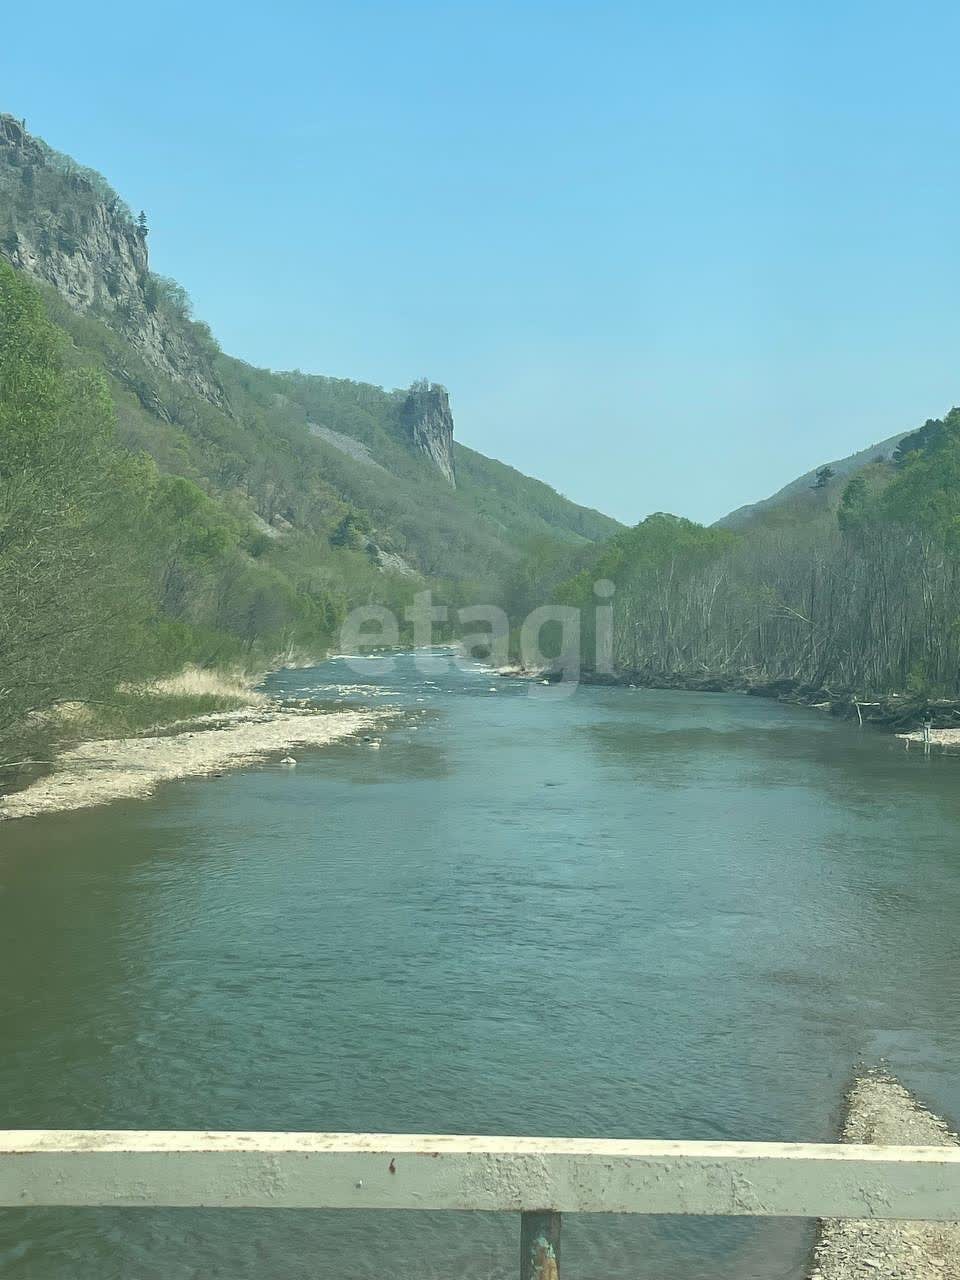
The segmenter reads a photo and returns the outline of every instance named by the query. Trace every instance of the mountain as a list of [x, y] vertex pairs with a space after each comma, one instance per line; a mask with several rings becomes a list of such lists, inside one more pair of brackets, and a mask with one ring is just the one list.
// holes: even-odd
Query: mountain
[[792, 481], [766, 499], [737, 508], [715, 522], [715, 527], [737, 530], [743, 528], [759, 516], [772, 513], [775, 509], [798, 500], [802, 503], [813, 501], [808, 496], [815, 492], [818, 472], [825, 466], [839, 479], [847, 478], [857, 471], [873, 462], [890, 461], [901, 441], [910, 433], [901, 432], [854, 454], [822, 464]]
[[[101, 175], [77, 164], [27, 132], [23, 121], [0, 115], [0, 255], [40, 287], [51, 319], [69, 335], [74, 362], [103, 370], [116, 406], [120, 438], [128, 448], [151, 455], [163, 472], [183, 476], [262, 535], [257, 554], [296, 584], [319, 567], [349, 600], [356, 567], [343, 554], [361, 552], [377, 572], [442, 580], [450, 593], [495, 592], [520, 560], [526, 542], [539, 537], [575, 545], [605, 539], [621, 528], [616, 521], [569, 501], [547, 486], [457, 444], [448, 392], [426, 380], [396, 391], [347, 380], [259, 369], [221, 353], [208, 327], [193, 317], [188, 296], [178, 283], [150, 272], [146, 216], [136, 217]], [[360, 599], [370, 595], [371, 583], [356, 583]]]

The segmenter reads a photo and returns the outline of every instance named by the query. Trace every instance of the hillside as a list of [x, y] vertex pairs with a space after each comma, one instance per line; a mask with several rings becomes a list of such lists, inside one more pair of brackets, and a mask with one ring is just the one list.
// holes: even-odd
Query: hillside
[[[399, 392], [334, 378], [258, 370], [221, 352], [207, 327], [193, 318], [185, 290], [149, 270], [146, 218], [136, 217], [102, 177], [54, 151], [11, 116], [0, 116], [0, 254], [41, 287], [50, 317], [70, 336], [73, 362], [101, 369], [109, 381], [123, 444], [151, 455], [164, 472], [184, 476], [261, 533], [257, 554], [292, 579], [319, 571], [349, 594], [358, 566], [340, 553], [362, 553], [377, 572], [443, 579], [454, 594], [469, 582], [492, 592], [515, 563], [526, 540], [543, 536], [573, 544], [611, 536], [618, 523], [568, 501], [546, 486], [454, 443], [450, 402], [443, 386], [422, 382]], [[365, 576], [360, 595], [368, 595], [376, 581]]]
[[759, 516], [770, 515], [775, 509], [790, 503], [812, 504], [813, 498], [809, 496], [815, 491], [817, 472], [825, 466], [840, 480], [847, 478], [857, 471], [873, 462], [890, 459], [908, 432], [901, 432], [851, 455], [822, 464], [798, 477], [767, 498], [738, 508], [717, 520], [714, 526], [734, 530], [741, 529]]

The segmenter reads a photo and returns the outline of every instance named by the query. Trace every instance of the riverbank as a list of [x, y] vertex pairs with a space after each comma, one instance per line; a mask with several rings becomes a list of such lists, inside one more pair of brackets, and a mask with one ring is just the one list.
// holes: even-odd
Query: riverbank
[[[825, 1220], [821, 1226], [810, 1280], [952, 1280], [960, 1275], [960, 1223], [939, 1223], [863, 1220]], [[929, 1112], [895, 1079], [880, 1072], [872, 1072], [858, 1078], [848, 1093], [845, 1120], [841, 1136], [842, 1142], [891, 1145], [958, 1146], [960, 1141], [943, 1120]]]
[[0, 820], [32, 817], [45, 813], [81, 809], [115, 801], [150, 796], [162, 783], [192, 777], [215, 775], [300, 748], [316, 748], [382, 727], [399, 713], [390, 709], [324, 711], [272, 703], [259, 694], [251, 707], [207, 714], [176, 723], [179, 731], [89, 740], [57, 752], [52, 771], [19, 790], [0, 798]]
[[[584, 668], [579, 675], [580, 684], [638, 689], [644, 688], [709, 693], [734, 693], [776, 700], [785, 704], [807, 707], [840, 719], [854, 720], [859, 724], [914, 740], [922, 740], [921, 725], [929, 722], [933, 728], [932, 743], [945, 747], [960, 746], [960, 700], [930, 697], [911, 693], [894, 693], [869, 698], [848, 690], [839, 691], [806, 684], [789, 677], [760, 679], [738, 674], [714, 673], [653, 673], [647, 670], [629, 670], [612, 673], [601, 673]], [[517, 665], [501, 669], [500, 675], [530, 680], [556, 682], [563, 679], [562, 672], [549, 668], [525, 670]]]

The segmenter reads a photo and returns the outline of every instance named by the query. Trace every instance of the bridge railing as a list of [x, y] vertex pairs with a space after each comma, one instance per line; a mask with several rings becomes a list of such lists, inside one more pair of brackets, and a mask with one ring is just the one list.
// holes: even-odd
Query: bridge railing
[[513, 1211], [521, 1214], [521, 1280], [558, 1280], [561, 1214], [570, 1212], [897, 1219], [952, 1221], [960, 1219], [960, 1148], [811, 1144], [663, 1141], [338, 1133], [0, 1130], [0, 1208], [62, 1206], [356, 1209]]

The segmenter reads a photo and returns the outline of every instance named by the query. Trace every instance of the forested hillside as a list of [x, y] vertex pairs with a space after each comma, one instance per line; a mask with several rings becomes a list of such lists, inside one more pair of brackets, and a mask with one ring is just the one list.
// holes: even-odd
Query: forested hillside
[[0, 630], [1, 722], [63, 698], [89, 698], [111, 681], [152, 675], [183, 663], [267, 662], [279, 653], [316, 652], [333, 641], [349, 607], [372, 600], [402, 609], [414, 590], [430, 586], [449, 603], [503, 598], [531, 544], [583, 547], [618, 532], [618, 523], [568, 501], [545, 485], [456, 444], [446, 389], [425, 381], [394, 391], [331, 377], [258, 369], [222, 353], [207, 326], [194, 319], [186, 291], [149, 270], [147, 218], [135, 216], [101, 176], [54, 151], [10, 115], [0, 118], [0, 500], [3, 513], [0, 570], [5, 598]]
[[772, 509], [797, 500], [809, 502], [815, 500], [810, 496], [818, 491], [817, 484], [820, 473], [829, 473], [829, 478], [847, 478], [864, 467], [875, 462], [889, 461], [908, 432], [904, 431], [845, 457], [821, 464], [790, 482], [768, 498], [741, 507], [729, 513], [716, 522], [719, 527], [737, 529], [746, 527], [757, 517], [770, 514]]
[[616, 662], [621, 669], [643, 677], [734, 675], [756, 680], [789, 680], [827, 694], [845, 691], [862, 698], [900, 690], [930, 696], [960, 694], [960, 409], [902, 438], [893, 452], [843, 478], [822, 467], [805, 488], [757, 512], [737, 530], [707, 528], [673, 515], [656, 514], [588, 556], [588, 569], [554, 589], [560, 599], [588, 605], [593, 580], [603, 575], [616, 582]]

